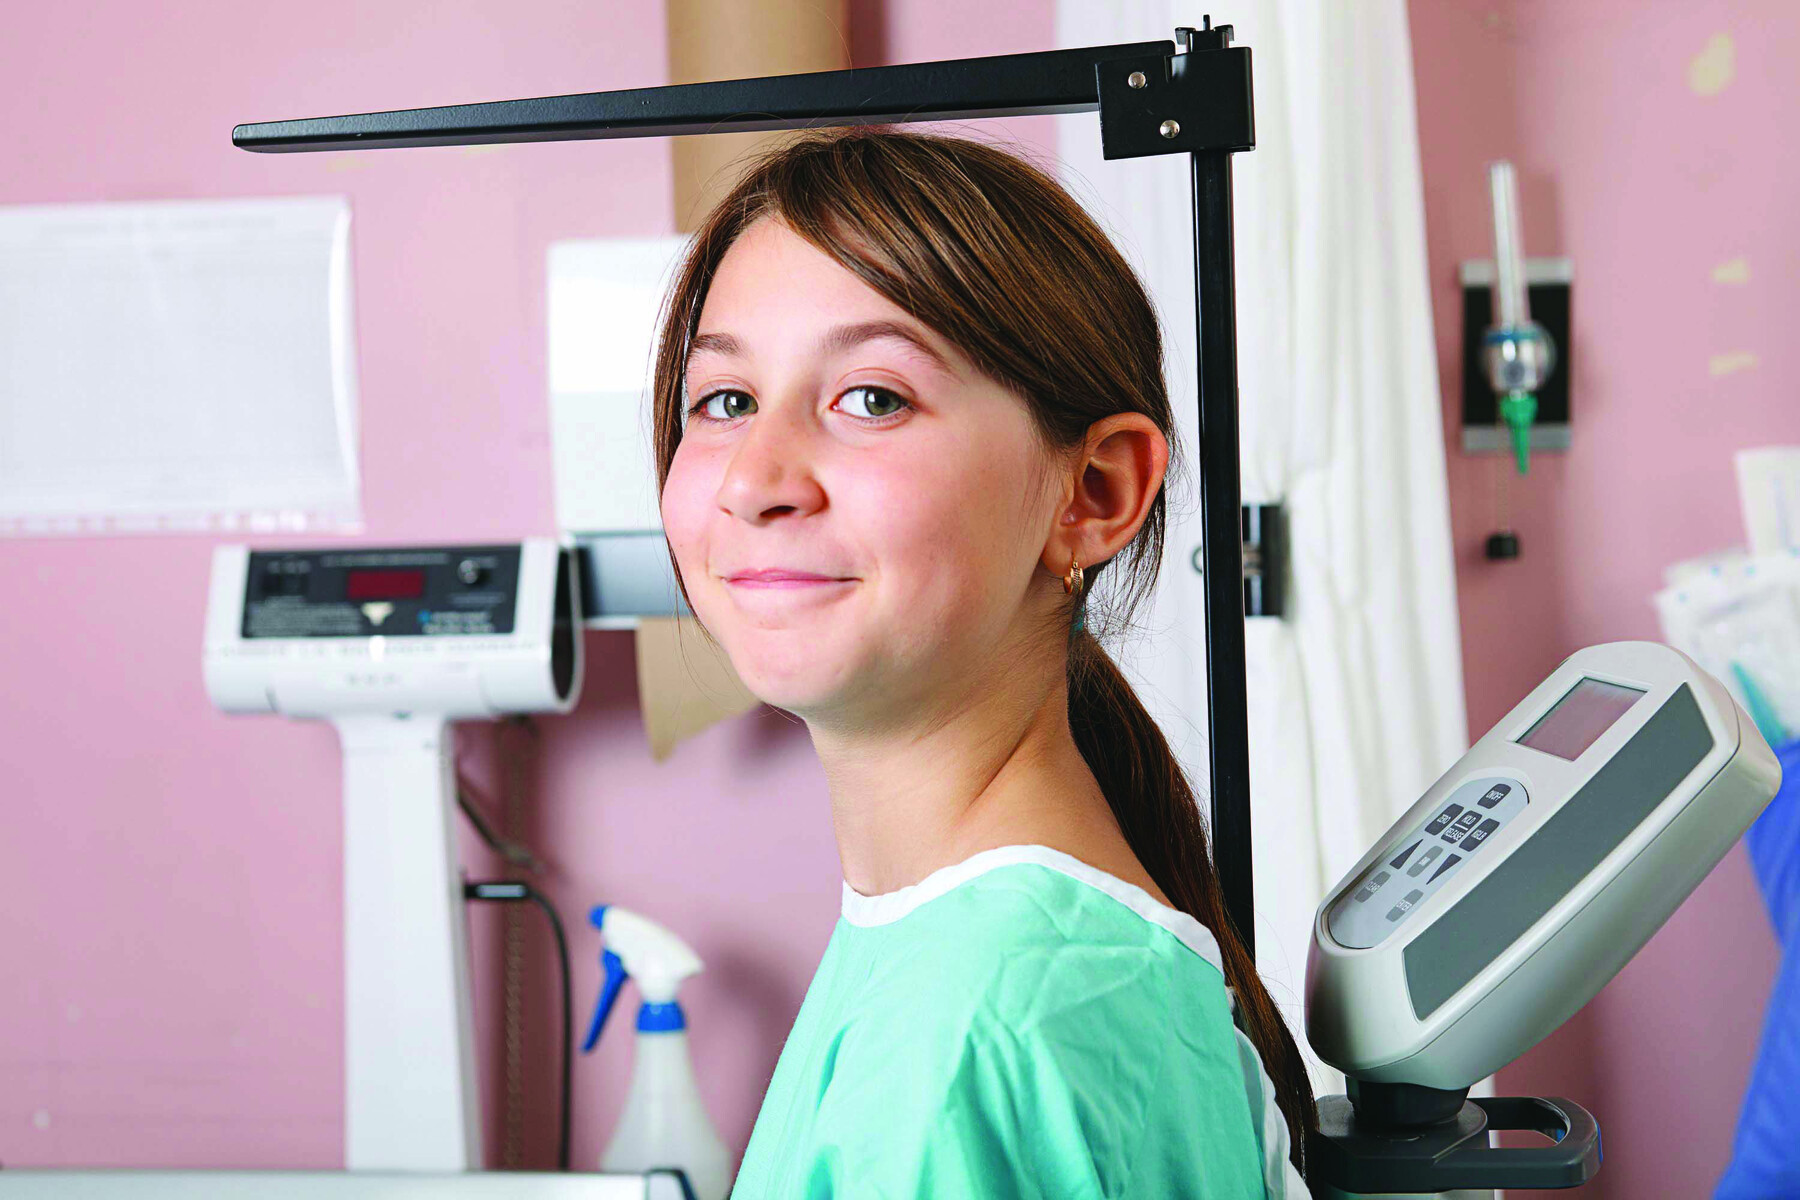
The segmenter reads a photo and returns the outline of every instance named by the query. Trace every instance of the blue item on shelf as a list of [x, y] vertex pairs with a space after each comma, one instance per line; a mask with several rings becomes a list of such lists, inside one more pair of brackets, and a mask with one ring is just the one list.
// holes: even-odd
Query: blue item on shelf
[[1781, 964], [1766, 1012], [1762, 1038], [1739, 1119], [1732, 1159], [1715, 1192], [1715, 1200], [1746, 1200], [1800, 1195], [1800, 1060], [1800, 740], [1777, 748], [1783, 771], [1782, 787], [1745, 837], [1748, 853], [1781, 947]]

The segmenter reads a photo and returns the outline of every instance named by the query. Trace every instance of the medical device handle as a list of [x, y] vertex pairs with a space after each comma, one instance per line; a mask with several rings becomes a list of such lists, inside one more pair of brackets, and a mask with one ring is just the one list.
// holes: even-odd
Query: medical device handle
[[[1472, 1098], [1452, 1119], [1424, 1129], [1382, 1130], [1358, 1124], [1348, 1096], [1332, 1095], [1318, 1100], [1319, 1130], [1308, 1143], [1308, 1175], [1345, 1195], [1432, 1194], [1462, 1189], [1556, 1189], [1580, 1186], [1597, 1173], [1602, 1158], [1598, 1122], [1585, 1108], [1565, 1098], [1518, 1097]], [[1526, 1130], [1551, 1138], [1553, 1145], [1527, 1148], [1492, 1148], [1487, 1145], [1489, 1131]]]

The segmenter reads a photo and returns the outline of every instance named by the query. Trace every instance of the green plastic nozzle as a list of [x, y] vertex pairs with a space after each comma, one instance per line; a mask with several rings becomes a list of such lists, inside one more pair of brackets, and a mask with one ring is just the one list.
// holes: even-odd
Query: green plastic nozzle
[[1536, 415], [1538, 404], [1535, 394], [1529, 391], [1515, 390], [1505, 394], [1500, 401], [1500, 414], [1510, 431], [1510, 437], [1520, 475], [1528, 475], [1529, 449], [1529, 432]]

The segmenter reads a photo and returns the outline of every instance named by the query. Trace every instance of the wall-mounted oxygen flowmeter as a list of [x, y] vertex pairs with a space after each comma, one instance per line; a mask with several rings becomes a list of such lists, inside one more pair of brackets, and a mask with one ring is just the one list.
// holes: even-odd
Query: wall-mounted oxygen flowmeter
[[[1527, 474], [1531, 448], [1567, 448], [1570, 428], [1569, 337], [1569, 259], [1525, 259], [1515, 169], [1505, 160], [1488, 164], [1494, 232], [1494, 259], [1463, 262], [1460, 271], [1464, 297], [1463, 447], [1465, 451], [1511, 450], [1519, 475]], [[1518, 558], [1520, 538], [1510, 524], [1507, 473], [1503, 467], [1497, 481], [1500, 528], [1485, 543], [1489, 559]]]
[[[1598, 1131], [1585, 1111], [1566, 1101], [1507, 1099], [1464, 1103], [1468, 1086], [1517, 1058], [1580, 1008], [1624, 965], [1731, 847], [1773, 796], [1781, 779], [1776, 757], [1725, 689], [1682, 654], [1651, 642], [1595, 646], [1571, 656], [1449, 770], [1363, 859], [1318, 908], [1307, 976], [1307, 1033], [1314, 1050], [1349, 1076], [1350, 1095], [1320, 1102], [1321, 1135], [1312, 1160], [1336, 1195], [1429, 1194], [1455, 1188], [1572, 1186], [1598, 1167]], [[1488, 1128], [1535, 1128], [1559, 1137], [1558, 1145], [1539, 1150], [1488, 1150]]]
[[452, 834], [455, 789], [452, 721], [572, 709], [578, 696], [582, 666], [578, 577], [570, 551], [545, 538], [511, 543], [383, 549], [353, 548], [263, 551], [228, 545], [215, 550], [205, 637], [205, 679], [213, 703], [229, 713], [271, 713], [332, 720], [343, 745], [345, 836], [346, 1165], [353, 1169], [467, 1171], [481, 1166], [463, 897]]

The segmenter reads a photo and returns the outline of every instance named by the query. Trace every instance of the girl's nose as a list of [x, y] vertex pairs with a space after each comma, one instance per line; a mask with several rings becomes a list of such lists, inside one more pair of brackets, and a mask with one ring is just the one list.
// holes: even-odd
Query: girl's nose
[[760, 404], [757, 412], [744, 419], [750, 424], [738, 440], [719, 490], [720, 507], [740, 519], [755, 522], [792, 512], [802, 515], [817, 510], [825, 500], [812, 465], [813, 430], [801, 404], [771, 404], [765, 408]]

